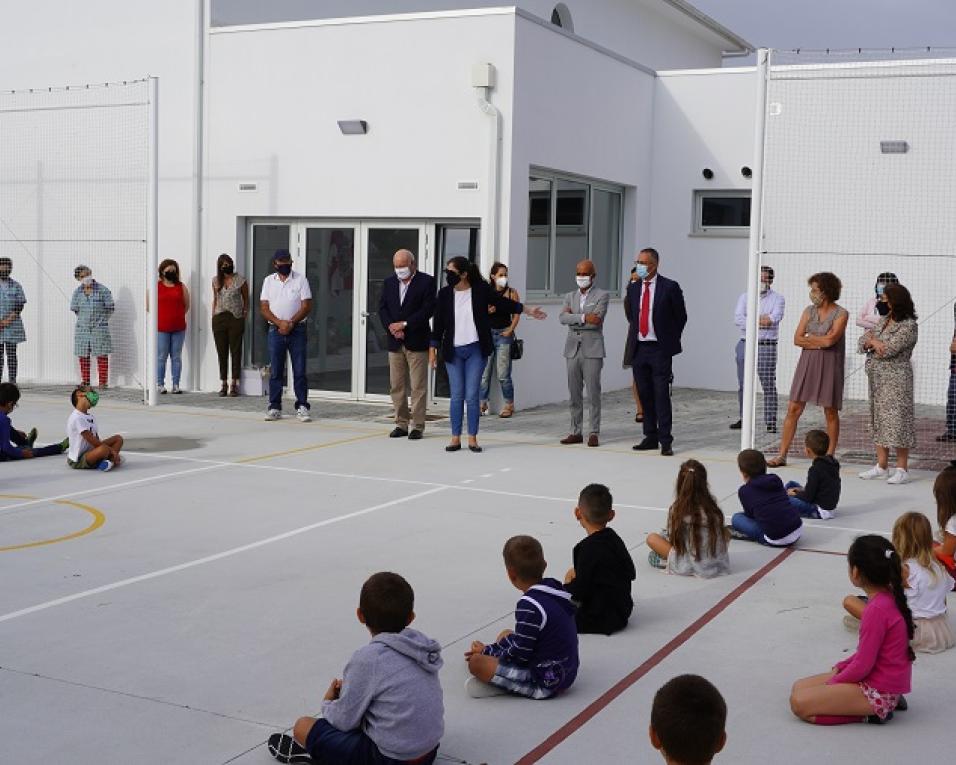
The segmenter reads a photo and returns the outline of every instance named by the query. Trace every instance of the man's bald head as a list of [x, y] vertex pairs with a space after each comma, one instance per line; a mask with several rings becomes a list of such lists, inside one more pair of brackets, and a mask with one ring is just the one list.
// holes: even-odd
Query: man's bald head
[[596, 274], [596, 270], [593, 261], [585, 259], [578, 262], [576, 266], [576, 276], [589, 276], [594, 277]]
[[409, 249], [400, 249], [393, 255], [393, 265], [395, 268], [410, 267], [414, 267], [415, 263], [415, 256]]

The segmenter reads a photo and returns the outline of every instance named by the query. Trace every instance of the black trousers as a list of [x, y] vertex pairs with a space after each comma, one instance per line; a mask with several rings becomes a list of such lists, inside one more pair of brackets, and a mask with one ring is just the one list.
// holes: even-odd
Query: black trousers
[[229, 379], [227, 374], [230, 355], [232, 364], [232, 380], [239, 380], [241, 369], [241, 358], [242, 340], [246, 321], [240, 317], [236, 317], [231, 313], [226, 311], [214, 315], [212, 319], [212, 329], [218, 356], [220, 378], [223, 382]]
[[672, 409], [670, 395], [670, 384], [672, 376], [672, 356], [664, 351], [657, 342], [638, 342], [632, 365], [632, 370], [644, 414], [643, 429], [644, 437], [656, 441], [662, 446], [670, 446], [673, 440], [672, 431]]

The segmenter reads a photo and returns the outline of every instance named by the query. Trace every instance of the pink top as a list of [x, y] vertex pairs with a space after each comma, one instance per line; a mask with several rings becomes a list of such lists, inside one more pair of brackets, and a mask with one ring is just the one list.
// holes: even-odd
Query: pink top
[[909, 641], [905, 622], [892, 596], [885, 592], [880, 592], [868, 601], [863, 613], [858, 648], [855, 654], [835, 665], [836, 673], [827, 684], [863, 682], [880, 692], [904, 694], [911, 692], [911, 679], [912, 665], [908, 652]]

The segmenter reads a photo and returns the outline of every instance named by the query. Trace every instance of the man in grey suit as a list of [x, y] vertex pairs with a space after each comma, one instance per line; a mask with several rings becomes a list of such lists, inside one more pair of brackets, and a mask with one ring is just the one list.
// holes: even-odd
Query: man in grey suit
[[583, 388], [587, 388], [590, 421], [589, 434], [587, 443], [589, 447], [598, 447], [599, 441], [601, 410], [601, 376], [605, 354], [603, 326], [610, 296], [608, 292], [594, 286], [596, 271], [592, 260], [581, 260], [576, 267], [577, 289], [565, 295], [563, 308], [559, 318], [561, 323], [568, 326], [568, 334], [564, 351], [567, 367], [571, 415], [571, 432], [559, 442], [565, 444], [578, 444], [583, 442], [582, 428], [583, 418]]

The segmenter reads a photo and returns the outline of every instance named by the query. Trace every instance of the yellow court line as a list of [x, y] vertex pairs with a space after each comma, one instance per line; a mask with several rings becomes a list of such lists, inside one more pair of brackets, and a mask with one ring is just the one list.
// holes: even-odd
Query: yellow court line
[[[67, 500], [57, 500], [55, 504], [69, 505], [80, 509], [90, 514], [93, 518], [92, 524], [76, 532], [51, 539], [41, 540], [15, 545], [0, 547], [0, 553], [54, 544], [71, 540], [90, 534], [105, 523], [105, 516], [100, 510], [88, 505]], [[37, 499], [33, 496], [2, 494], [0, 498], [31, 499]]]
[[275, 458], [283, 456], [308, 452], [365, 440], [378, 439], [383, 438], [382, 432], [378, 432], [370, 434], [318, 444], [270, 453], [268, 454], [242, 458], [234, 461], [234, 464], [246, 464]]

